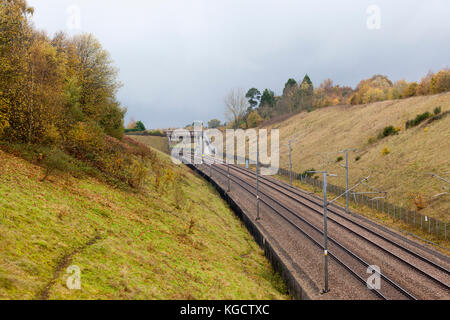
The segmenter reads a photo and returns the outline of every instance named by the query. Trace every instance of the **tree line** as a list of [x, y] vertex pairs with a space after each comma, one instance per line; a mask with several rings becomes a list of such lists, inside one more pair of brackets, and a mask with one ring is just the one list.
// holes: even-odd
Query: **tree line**
[[[92, 34], [83, 34], [72, 36], [59, 32], [52, 36], [34, 28], [31, 21], [34, 11], [25, 0], [3, 0], [0, 4], [0, 148], [14, 153], [45, 168], [44, 182], [50, 173], [55, 171], [71, 173], [75, 176], [86, 174], [94, 176], [114, 185], [137, 188], [143, 185], [147, 177], [149, 168], [158, 171], [160, 166], [156, 158], [156, 153], [130, 138], [124, 136], [124, 117], [127, 110], [117, 101], [116, 94], [121, 85], [118, 79], [118, 73], [109, 54]], [[142, 130], [143, 123], [138, 124]]]
[[9, 141], [32, 143], [64, 143], [81, 130], [97, 130], [116, 138], [122, 138], [124, 131], [123, 119], [126, 111], [116, 99], [116, 94], [121, 85], [117, 77], [117, 70], [114, 66], [110, 56], [97, 39], [88, 33], [70, 37], [61, 31], [51, 37], [44, 32], [35, 29], [30, 20], [35, 11], [23, 0], [5, 0], [0, 7], [0, 137]]
[[392, 82], [386, 75], [375, 75], [368, 79], [363, 80], [354, 88], [347, 86], [334, 85], [332, 79], [326, 79], [316, 89], [307, 73], [301, 82], [292, 78], [288, 79], [281, 95], [276, 95], [274, 91], [266, 88], [261, 92], [258, 88], [251, 88], [245, 93], [240, 89], [231, 90], [225, 99], [226, 115], [230, 125], [235, 128], [251, 128], [256, 127], [264, 121], [282, 115], [303, 111], [307, 111], [328, 106], [349, 104], [353, 105], [371, 103], [381, 101], [407, 98], [415, 96], [436, 94], [450, 91], [450, 69], [446, 68], [436, 73], [430, 72], [418, 82], [410, 82], [403, 80]]

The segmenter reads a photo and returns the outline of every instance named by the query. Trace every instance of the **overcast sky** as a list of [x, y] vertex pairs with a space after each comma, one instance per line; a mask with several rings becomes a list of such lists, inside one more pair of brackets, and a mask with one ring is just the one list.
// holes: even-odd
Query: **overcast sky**
[[[131, 117], [144, 122], [148, 128], [162, 128], [183, 126], [195, 120], [224, 119], [223, 97], [233, 88], [269, 88], [280, 94], [288, 78], [302, 79], [307, 72], [316, 86], [326, 78], [332, 78], [336, 84], [355, 86], [360, 80], [376, 74], [387, 74], [391, 80], [418, 80], [429, 71], [450, 66], [450, 0], [346, 1], [252, 0], [33, 0], [27, 0], [36, 9], [34, 19], [36, 26], [52, 34], [62, 29], [71, 34], [86, 32], [93, 33], [110, 53], [120, 71], [120, 79], [124, 84], [119, 94], [119, 101], [128, 108], [127, 120]], [[78, 9], [80, 13], [79, 26], [77, 22]], [[367, 8], [375, 4], [375, 10]], [[378, 20], [377, 7], [381, 12]]]

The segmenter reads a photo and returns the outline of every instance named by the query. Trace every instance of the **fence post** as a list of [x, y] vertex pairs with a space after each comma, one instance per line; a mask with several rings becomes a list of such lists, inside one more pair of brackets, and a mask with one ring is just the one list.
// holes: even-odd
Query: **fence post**
[[257, 136], [257, 147], [256, 166], [256, 202], [257, 212], [256, 219], [257, 221], [260, 220], [260, 212], [259, 193], [259, 136]]
[[324, 233], [324, 264], [325, 286], [323, 292], [325, 293], [329, 292], [328, 281], [328, 249], [327, 220], [327, 208], [328, 204], [327, 195], [327, 172], [324, 172], [323, 177], [324, 181], [323, 182], [323, 188], [324, 210], [324, 227], [323, 225]]
[[436, 220], [435, 229], [437, 237], [439, 237], [439, 227], [437, 226], [439, 226], [437, 218]]
[[231, 164], [227, 163], [227, 168], [228, 184], [228, 191], [229, 193], [231, 188], [230, 177], [230, 165]]
[[290, 182], [291, 187], [292, 185], [292, 154], [291, 141], [289, 141], [289, 170]]

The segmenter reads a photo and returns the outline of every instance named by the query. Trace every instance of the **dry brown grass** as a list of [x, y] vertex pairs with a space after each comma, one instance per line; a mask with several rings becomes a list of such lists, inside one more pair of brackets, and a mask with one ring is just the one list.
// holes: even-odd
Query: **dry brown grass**
[[[338, 151], [347, 148], [359, 148], [358, 154], [350, 153], [350, 181], [353, 185], [364, 176], [371, 175], [370, 184], [375, 188], [389, 192], [388, 201], [412, 209], [416, 208], [415, 199], [411, 199], [410, 194], [421, 194], [426, 207], [420, 212], [450, 223], [450, 196], [444, 196], [437, 199], [432, 197], [441, 191], [441, 183], [426, 173], [433, 172], [443, 175], [450, 170], [450, 119], [448, 115], [436, 121], [405, 130], [405, 122], [426, 111], [433, 112], [435, 107], [441, 106], [443, 113], [450, 110], [450, 93], [431, 96], [416, 97], [402, 100], [388, 101], [364, 105], [330, 107], [296, 115], [283, 122], [267, 127], [280, 129], [280, 143], [281, 167], [288, 168], [288, 140], [299, 140], [293, 146], [293, 167], [295, 171], [301, 172], [312, 167], [338, 174], [338, 178], [330, 178], [330, 183], [345, 186], [345, 171], [335, 159], [341, 155]], [[381, 140], [376, 138], [385, 127], [391, 125], [402, 129], [398, 135], [387, 137]], [[390, 150], [389, 154], [382, 155], [383, 148]], [[354, 161], [359, 154], [360, 160]], [[369, 143], [371, 137], [373, 142]]]
[[169, 152], [168, 140], [166, 137], [150, 136], [144, 136], [132, 135], [134, 136], [129, 136], [129, 138], [133, 139], [147, 146], [147, 147], [151, 147], [156, 149], [164, 153], [169, 154], [170, 150]]

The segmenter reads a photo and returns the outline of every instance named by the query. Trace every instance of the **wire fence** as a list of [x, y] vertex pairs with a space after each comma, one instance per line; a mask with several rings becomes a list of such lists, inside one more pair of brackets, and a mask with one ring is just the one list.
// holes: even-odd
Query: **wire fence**
[[[381, 213], [383, 213], [398, 221], [401, 221], [416, 228], [420, 228], [422, 231], [435, 234], [437, 238], [447, 239], [447, 223], [431, 217], [426, 216], [416, 211], [401, 207], [388, 202], [383, 199], [379, 199], [371, 198], [363, 194], [355, 193], [350, 192], [349, 200], [356, 204], [364, 205]], [[323, 188], [323, 182], [318, 179], [312, 178], [307, 175], [292, 172], [292, 179], [294, 179], [321, 189]], [[346, 192], [346, 189], [342, 187], [327, 183], [327, 192], [331, 193], [337, 196]], [[279, 168], [279, 175], [289, 177], [291, 172], [287, 169]]]

